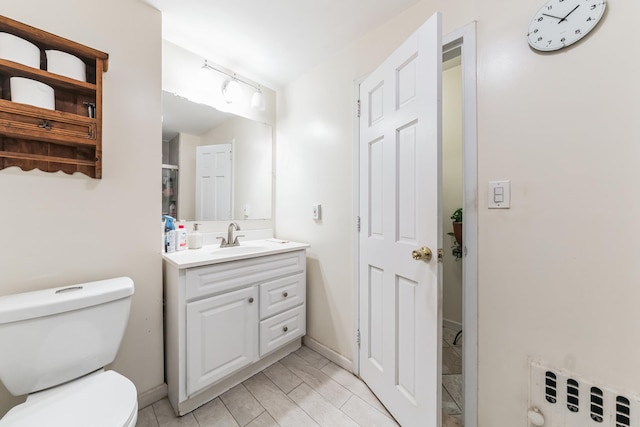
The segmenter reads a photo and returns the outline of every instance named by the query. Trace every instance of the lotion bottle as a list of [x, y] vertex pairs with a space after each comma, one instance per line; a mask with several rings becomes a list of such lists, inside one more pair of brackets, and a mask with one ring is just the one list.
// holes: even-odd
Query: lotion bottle
[[187, 244], [189, 249], [200, 249], [202, 246], [203, 238], [202, 234], [198, 231], [198, 228], [200, 224], [196, 223], [195, 222], [193, 231], [187, 235]]
[[186, 227], [184, 223], [184, 221], [179, 221], [177, 226], [176, 235], [176, 250], [179, 251], [185, 250], [187, 247], [187, 234]]

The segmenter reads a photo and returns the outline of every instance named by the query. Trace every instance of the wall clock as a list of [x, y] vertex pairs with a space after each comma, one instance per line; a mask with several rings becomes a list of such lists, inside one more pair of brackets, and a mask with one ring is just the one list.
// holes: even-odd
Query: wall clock
[[531, 22], [527, 36], [529, 44], [532, 48], [542, 51], [554, 51], [568, 46], [578, 41], [594, 29], [603, 16], [606, 5], [605, 0], [550, 0], [537, 12]]

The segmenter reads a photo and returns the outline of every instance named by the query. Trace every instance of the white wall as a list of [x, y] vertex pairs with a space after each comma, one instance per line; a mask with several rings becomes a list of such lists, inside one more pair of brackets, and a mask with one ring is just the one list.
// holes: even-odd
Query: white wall
[[[18, 2], [2, 2], [2, 15], [109, 53], [109, 70], [104, 76], [103, 133], [103, 179], [97, 180], [78, 174], [71, 176], [61, 173], [25, 172], [12, 168], [0, 171], [2, 242], [0, 249], [0, 294], [4, 295], [125, 275], [133, 279], [136, 287], [128, 328], [113, 368], [133, 380], [140, 394], [164, 383], [163, 360], [160, 198], [161, 147], [160, 106], [161, 76], [161, 18], [159, 13], [140, 2], [124, 0], [106, 2], [22, 0]], [[0, 386], [0, 415], [22, 399], [13, 398]]]
[[[276, 143], [276, 227], [276, 237], [310, 243], [311, 247], [307, 250], [307, 335], [351, 360], [352, 332], [352, 234], [356, 223], [352, 213], [352, 116], [355, 106], [352, 98], [354, 70], [347, 52], [318, 67], [287, 87], [278, 97], [278, 123]], [[311, 206], [318, 203], [322, 205], [322, 221], [314, 221], [311, 216]]]
[[457, 65], [443, 71], [442, 81], [443, 91], [442, 113], [443, 139], [442, 143], [443, 151], [443, 160], [442, 167], [443, 177], [442, 204], [444, 261], [443, 266], [443, 320], [454, 322], [458, 326], [462, 324], [462, 261], [452, 256], [452, 248], [456, 239], [446, 234], [454, 232], [450, 217], [455, 210], [462, 207], [463, 198], [462, 191], [462, 76], [461, 66]]
[[[606, 16], [594, 33], [579, 44], [555, 54], [537, 54], [528, 47], [525, 36], [530, 20], [541, 5], [542, 1], [470, 0], [455, 2], [424, 0], [344, 51], [318, 65], [279, 93], [277, 154], [276, 235], [310, 243], [308, 335], [347, 357], [351, 357], [352, 329], [352, 190], [353, 80], [371, 70], [436, 10], [442, 11], [445, 34], [476, 19], [478, 63], [479, 277], [479, 427], [525, 427], [528, 390], [528, 362], [531, 357], [542, 358], [561, 368], [574, 370], [599, 382], [638, 392], [640, 348], [633, 335], [640, 318], [636, 305], [640, 298], [640, 272], [636, 259], [640, 249], [633, 220], [640, 216], [640, 200], [636, 183], [640, 180], [640, 87], [637, 83], [640, 65], [634, 38], [628, 35], [640, 13], [640, 3], [627, 0], [608, 3]], [[487, 210], [487, 181], [506, 178], [512, 181], [512, 208], [508, 210]], [[310, 204], [323, 203], [325, 219], [316, 225], [310, 218]]]

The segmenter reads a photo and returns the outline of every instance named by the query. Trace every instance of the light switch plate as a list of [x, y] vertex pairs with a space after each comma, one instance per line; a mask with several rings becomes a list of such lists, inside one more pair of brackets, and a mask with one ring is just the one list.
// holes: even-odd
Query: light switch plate
[[489, 181], [488, 202], [488, 209], [510, 209], [510, 180], [504, 180], [502, 181]]
[[312, 219], [316, 220], [320, 220], [321, 218], [321, 205], [319, 204], [314, 204], [316, 205], [312, 205]]

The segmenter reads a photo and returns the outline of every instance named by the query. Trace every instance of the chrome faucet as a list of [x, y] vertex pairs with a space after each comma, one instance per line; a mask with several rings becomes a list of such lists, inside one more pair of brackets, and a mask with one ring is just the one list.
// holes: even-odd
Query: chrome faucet
[[228, 235], [226, 240], [224, 237], [216, 237], [221, 240], [220, 248], [239, 246], [240, 244], [237, 237], [245, 237], [242, 235], [236, 235], [234, 239], [234, 230], [239, 232], [240, 227], [237, 223], [231, 222], [228, 227]]

